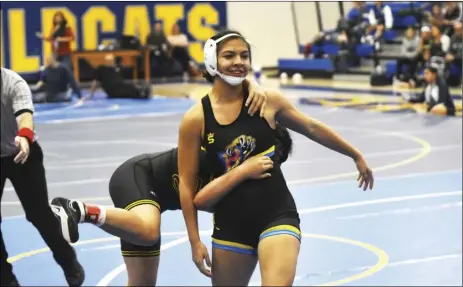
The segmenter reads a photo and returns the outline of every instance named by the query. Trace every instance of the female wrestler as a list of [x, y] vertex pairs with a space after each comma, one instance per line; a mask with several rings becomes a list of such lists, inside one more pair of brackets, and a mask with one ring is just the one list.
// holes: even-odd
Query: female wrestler
[[[361, 153], [328, 127], [297, 110], [279, 91], [268, 92], [266, 108], [262, 117], [252, 117], [245, 113], [244, 105], [248, 93], [242, 83], [250, 68], [251, 52], [248, 42], [236, 31], [224, 31], [215, 35], [204, 44], [204, 60], [207, 71], [204, 76], [214, 84], [211, 92], [187, 112], [182, 120], [179, 131], [178, 163], [180, 182], [180, 201], [187, 228], [192, 250], [194, 262], [203, 274], [211, 275], [204, 265], [204, 260], [209, 261], [207, 249], [200, 240], [197, 221], [197, 213], [194, 203], [195, 190], [201, 145], [205, 148], [215, 177], [220, 176], [236, 168], [251, 156], [264, 154], [274, 159], [275, 140], [273, 136], [276, 121], [285, 126], [327, 147], [352, 158], [359, 172], [359, 183], [364, 189], [373, 187], [373, 178], [372, 173]], [[213, 240], [212, 285], [247, 286], [258, 260], [260, 266], [262, 284], [268, 286], [289, 286], [293, 283], [300, 243], [299, 216], [293, 199], [288, 189], [279, 165], [274, 165], [269, 177], [259, 180], [248, 179], [238, 184], [215, 207]]]
[[[109, 187], [111, 198], [115, 206], [114, 208], [88, 204], [63, 198], [56, 198], [52, 200], [52, 208], [60, 219], [63, 236], [70, 241], [75, 243], [78, 239], [78, 223], [92, 223], [110, 234], [121, 238], [121, 248], [128, 275], [128, 286], [152, 286], [156, 284], [161, 242], [160, 237], [160, 227], [161, 213], [166, 210], [176, 210], [180, 209], [178, 193], [177, 148], [169, 151], [152, 154], [143, 154], [132, 158], [125, 162], [116, 170], [111, 178]], [[220, 200], [236, 183], [248, 178], [260, 179], [268, 176], [267, 170], [273, 167], [273, 161], [267, 157], [255, 156], [233, 171], [208, 183], [211, 178], [205, 158], [202, 156], [198, 178], [198, 189], [204, 186], [199, 192], [201, 202], [208, 211], [212, 211], [214, 204]], [[276, 135], [278, 144], [277, 148], [279, 163], [285, 162], [292, 149], [292, 141], [288, 132], [283, 126], [277, 126]]]

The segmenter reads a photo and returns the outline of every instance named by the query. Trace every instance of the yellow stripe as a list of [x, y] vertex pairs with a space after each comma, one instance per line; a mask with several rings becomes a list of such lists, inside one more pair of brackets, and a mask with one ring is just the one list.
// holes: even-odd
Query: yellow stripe
[[160, 251], [153, 252], [149, 252], [131, 253], [123, 251], [122, 251], [122, 255], [126, 257], [153, 257], [158, 256], [160, 255]]
[[125, 254], [152, 254], [162, 252], [159, 249], [157, 250], [150, 250], [152, 251], [144, 250], [146, 251], [142, 250], [134, 250], [130, 251], [126, 250], [122, 250], [122, 253]]
[[257, 156], [262, 156], [266, 155], [275, 151], [275, 146], [273, 146], [271, 147], [265, 151], [258, 154]]
[[389, 261], [389, 257], [387, 253], [382, 249], [371, 244], [342, 237], [333, 236], [320, 234], [305, 234], [305, 233], [301, 236], [306, 237], [315, 238], [325, 240], [334, 241], [347, 244], [353, 245], [367, 250], [375, 254], [377, 258], [377, 261], [375, 265], [360, 273], [356, 274], [343, 278], [328, 282], [320, 285], [321, 286], [334, 286], [343, 285], [372, 275], [377, 272], [386, 267]]
[[126, 258], [130, 257], [135, 258], [155, 258], [160, 256], [160, 254], [146, 255], [126, 255], [122, 254], [122, 256]]
[[156, 206], [159, 210], [161, 209], [159, 204], [156, 201], [148, 199], [144, 199], [142, 200], [138, 200], [131, 203], [124, 208], [125, 210], [129, 210], [137, 206], [145, 204], [152, 205]]
[[299, 229], [293, 226], [289, 225], [279, 225], [267, 229], [260, 234], [260, 236], [268, 232], [280, 230], [286, 230], [294, 232], [298, 234], [299, 235], [301, 235], [301, 233]]
[[234, 247], [244, 249], [250, 250], [254, 250], [255, 249], [251, 246], [246, 245], [238, 243], [236, 243], [228, 241], [220, 240], [213, 238], [212, 237], [212, 241], [217, 244]]
[[201, 150], [206, 151], [206, 148], [202, 146], [201, 145]]

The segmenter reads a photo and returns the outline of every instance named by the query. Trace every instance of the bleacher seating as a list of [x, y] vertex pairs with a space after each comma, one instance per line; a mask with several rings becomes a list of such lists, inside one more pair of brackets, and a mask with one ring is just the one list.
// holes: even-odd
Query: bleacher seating
[[326, 78], [332, 78], [334, 71], [334, 67], [333, 62], [329, 59], [278, 59], [278, 68], [279, 74], [284, 73], [291, 77], [293, 74], [298, 73], [302, 75], [307, 77]]
[[[420, 1], [418, 2], [386, 2], [390, 6], [394, 17], [394, 24], [393, 29], [385, 31], [384, 36], [385, 46], [401, 45], [401, 31], [411, 26], [417, 28], [417, 19], [413, 16], [408, 15], [402, 12], [414, 8], [419, 8], [425, 3]], [[400, 53], [379, 53], [377, 56], [384, 68], [387, 76], [391, 83], [396, 71], [397, 63], [397, 58], [400, 57]], [[331, 58], [337, 55], [340, 49], [338, 45], [331, 42], [325, 42], [319, 45], [311, 45], [311, 53], [317, 54], [321, 52]], [[291, 65], [300, 68], [305, 67], [310, 68], [312, 72], [308, 74], [313, 74], [313, 69], [319, 66], [321, 73], [325, 68], [325, 64], [320, 65], [319, 59], [293, 59]], [[371, 44], [359, 43], [355, 48], [355, 52], [360, 58], [367, 59], [371, 59], [375, 48]], [[451, 64], [449, 71], [450, 74], [461, 76], [463, 72], [457, 67]], [[367, 11], [376, 4], [373, 2], [367, 2], [366, 7]], [[299, 53], [303, 54], [305, 49], [305, 45], [299, 45]], [[279, 61], [279, 65], [283, 62], [286, 66], [290, 59], [280, 59], [284, 61]], [[279, 66], [279, 71], [288, 69], [288, 66], [282, 67]], [[351, 68], [355, 67], [354, 63], [349, 63]], [[428, 5], [427, 9], [428, 11], [432, 8]], [[301, 64], [295, 64], [299, 60]], [[327, 30], [323, 32], [329, 32], [332, 30]], [[364, 72], [358, 72], [363, 74]]]

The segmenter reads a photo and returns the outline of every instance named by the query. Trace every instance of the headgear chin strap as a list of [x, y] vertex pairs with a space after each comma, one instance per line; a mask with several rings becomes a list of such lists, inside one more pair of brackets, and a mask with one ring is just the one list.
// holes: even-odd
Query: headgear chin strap
[[219, 75], [224, 81], [231, 85], [235, 86], [240, 84], [244, 81], [245, 77], [237, 77], [233, 76], [225, 75], [219, 72], [217, 66], [217, 45], [222, 41], [230, 37], [238, 37], [242, 39], [244, 38], [236, 33], [232, 33], [225, 35], [220, 38], [216, 40], [210, 39], [207, 40], [204, 46], [204, 61], [206, 69], [211, 76]]

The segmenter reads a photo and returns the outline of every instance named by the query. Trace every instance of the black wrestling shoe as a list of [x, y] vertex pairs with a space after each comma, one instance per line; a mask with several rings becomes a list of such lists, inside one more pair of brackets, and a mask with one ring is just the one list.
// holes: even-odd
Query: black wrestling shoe
[[85, 279], [85, 273], [83, 268], [80, 263], [76, 260], [75, 260], [71, 263], [73, 264], [67, 265], [70, 267], [62, 267], [65, 275], [66, 280], [69, 286], [74, 286], [78, 287], [82, 285]]
[[61, 197], [57, 197], [52, 200], [51, 205], [52, 210], [57, 218], [59, 219], [61, 232], [66, 241], [73, 243], [77, 242], [79, 238], [78, 223], [83, 221], [84, 212], [85, 208], [81, 202], [73, 201]]

